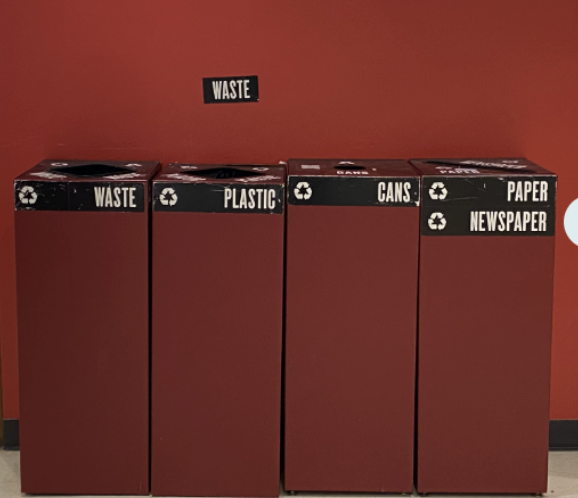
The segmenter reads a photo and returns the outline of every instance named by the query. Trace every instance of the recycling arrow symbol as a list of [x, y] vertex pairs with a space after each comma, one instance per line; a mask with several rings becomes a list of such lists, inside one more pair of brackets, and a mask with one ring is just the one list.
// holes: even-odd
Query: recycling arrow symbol
[[26, 185], [19, 191], [18, 195], [19, 199], [22, 204], [31, 205], [35, 204], [37, 200], [38, 196], [33, 187], [28, 185]]
[[428, 225], [431, 230], [442, 230], [446, 228], [447, 222], [444, 216], [441, 212], [435, 212], [430, 215], [428, 221]]
[[177, 203], [178, 197], [174, 189], [170, 187], [165, 187], [161, 192], [159, 196], [159, 200], [162, 205], [169, 206], [173, 206]]
[[308, 200], [312, 195], [312, 190], [308, 182], [298, 182], [294, 190], [294, 194], [297, 199], [302, 200]]
[[433, 182], [429, 190], [429, 195], [432, 200], [443, 200], [448, 196], [448, 192], [445, 186], [442, 182]]

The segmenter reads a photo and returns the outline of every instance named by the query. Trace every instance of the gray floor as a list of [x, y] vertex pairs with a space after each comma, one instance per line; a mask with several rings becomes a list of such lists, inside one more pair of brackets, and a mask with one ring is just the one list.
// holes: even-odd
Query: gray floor
[[[549, 458], [549, 486], [547, 496], [549, 498], [568, 497], [578, 497], [578, 452], [551, 452]], [[0, 450], [0, 498], [13, 498], [21, 496], [20, 488], [19, 465], [19, 460], [20, 454], [16, 451], [8, 451]], [[346, 495], [336, 495], [341, 498], [345, 497], [352, 498], [356, 495], [348, 494]], [[308, 496], [299, 492], [296, 498], [302, 498]], [[373, 495], [364, 494], [361, 498], [368, 498]], [[482, 498], [482, 495], [470, 495], [476, 498]], [[316, 494], [314, 498], [320, 498], [324, 495]], [[451, 498], [458, 498], [458, 495], [451, 495]]]

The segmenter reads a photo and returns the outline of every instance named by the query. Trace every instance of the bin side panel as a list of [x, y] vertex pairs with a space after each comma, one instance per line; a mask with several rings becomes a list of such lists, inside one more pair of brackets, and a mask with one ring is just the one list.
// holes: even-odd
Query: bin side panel
[[89, 494], [148, 494], [148, 395], [149, 384], [148, 347], [148, 227], [146, 214], [36, 211], [16, 211], [16, 236], [21, 406], [20, 424], [22, 491], [26, 493]]
[[168, 213], [155, 211], [153, 219], [153, 276], [152, 491], [154, 495], [223, 496], [278, 496], [279, 486], [282, 320], [284, 219], [282, 215], [254, 214]]
[[420, 492], [490, 493], [541, 493], [546, 491], [547, 477], [551, 325], [552, 309], [554, 240], [550, 237], [422, 237], [420, 259], [418, 425], [417, 487]]
[[418, 266], [418, 208], [368, 207], [289, 206], [287, 244], [286, 377], [285, 412], [285, 488], [291, 490], [350, 492], [411, 492], [413, 487], [413, 460], [415, 356]]

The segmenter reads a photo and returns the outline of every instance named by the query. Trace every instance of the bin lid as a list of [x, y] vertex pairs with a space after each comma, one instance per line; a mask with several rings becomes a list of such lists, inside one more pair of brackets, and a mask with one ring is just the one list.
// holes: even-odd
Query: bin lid
[[170, 163], [154, 178], [154, 182], [183, 183], [212, 183], [217, 184], [230, 183], [243, 185], [244, 184], [285, 184], [285, 167], [278, 165], [273, 165], [257, 164], [253, 165], [243, 164], [202, 164], [180, 163]]
[[153, 211], [182, 212], [237, 213], [258, 213], [279, 214], [283, 212], [284, 202], [284, 189], [286, 174], [284, 166], [277, 165], [219, 164], [198, 164], [170, 163], [153, 180]]
[[436, 175], [451, 176], [493, 176], [516, 175], [546, 175], [555, 176], [555, 174], [540, 166], [524, 158], [517, 158], [439, 158], [413, 159], [409, 162], [424, 176]]
[[288, 201], [289, 205], [346, 206], [382, 206], [415, 207], [419, 205], [419, 173], [405, 160], [355, 159], [293, 159], [288, 162]]
[[17, 177], [16, 180], [28, 180], [53, 182], [80, 182], [107, 181], [144, 181], [150, 179], [161, 165], [154, 161], [106, 161], [84, 160], [62, 160], [46, 159]]
[[406, 160], [395, 159], [387, 160], [373, 159], [292, 159], [288, 161], [288, 176], [320, 176], [344, 178], [371, 177], [412, 177], [419, 176]]

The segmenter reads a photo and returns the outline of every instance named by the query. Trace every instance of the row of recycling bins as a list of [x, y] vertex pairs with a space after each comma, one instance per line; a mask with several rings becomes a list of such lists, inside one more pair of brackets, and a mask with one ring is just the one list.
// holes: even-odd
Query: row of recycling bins
[[429, 492], [537, 493], [546, 492], [556, 175], [522, 158], [508, 159], [354, 160], [295, 160], [276, 166], [171, 164], [163, 169], [155, 162], [44, 161], [14, 180], [21, 398], [21, 456], [22, 492], [45, 494], [140, 494], [194, 496], [278, 496], [281, 474], [285, 490], [339, 492]]

